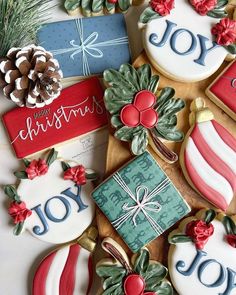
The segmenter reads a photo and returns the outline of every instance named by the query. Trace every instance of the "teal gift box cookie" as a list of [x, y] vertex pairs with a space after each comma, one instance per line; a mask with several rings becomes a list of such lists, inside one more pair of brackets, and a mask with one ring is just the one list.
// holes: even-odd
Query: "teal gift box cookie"
[[171, 181], [149, 153], [145, 152], [124, 166], [106, 180], [96, 189], [92, 192], [92, 197], [131, 250], [136, 252], [155, 238], [159, 236], [183, 217], [190, 212], [190, 208], [184, 200]]

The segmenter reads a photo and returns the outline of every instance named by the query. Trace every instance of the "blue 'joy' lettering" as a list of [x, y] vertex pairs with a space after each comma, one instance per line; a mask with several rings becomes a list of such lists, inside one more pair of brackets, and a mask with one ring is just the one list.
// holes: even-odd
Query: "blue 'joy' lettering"
[[[178, 261], [176, 264], [176, 268], [179, 273], [185, 276], [190, 276], [195, 272], [193, 271], [197, 271], [197, 276], [200, 283], [208, 288], [214, 288], [222, 286], [224, 283], [226, 279], [227, 281], [227, 285], [225, 291], [222, 293], [218, 293], [218, 295], [232, 295], [231, 291], [236, 288], [236, 281], [235, 283], [236, 272], [230, 268], [226, 268], [220, 263], [214, 259], [209, 259], [202, 261], [201, 261], [203, 257], [207, 256], [207, 253], [203, 251], [198, 250], [197, 253], [189, 267], [185, 270], [182, 269], [185, 268], [186, 264], [183, 260]], [[204, 282], [204, 274], [207, 274], [207, 267], [211, 265], [216, 263], [219, 267], [219, 274], [215, 281], [216, 282], [208, 283]]]
[[[35, 211], [41, 222], [43, 227], [42, 228], [38, 225], [34, 226], [33, 228], [33, 232], [37, 235], [42, 235], [48, 232], [49, 230], [49, 225], [47, 221], [47, 219], [53, 222], [58, 223], [62, 222], [67, 219], [71, 212], [71, 205], [70, 203], [65, 197], [68, 197], [69, 198], [76, 202], [78, 206], [78, 208], [77, 212], [80, 212], [88, 207], [89, 206], [85, 205], [81, 199], [81, 186], [79, 185], [74, 185], [77, 189], [77, 194], [75, 194], [71, 191], [71, 187], [65, 190], [60, 194], [66, 196], [55, 196], [46, 201], [43, 211], [40, 204], [30, 210]], [[65, 215], [60, 218], [56, 217], [53, 212], [52, 208], [50, 206], [51, 202], [56, 199], [58, 200], [64, 205], [65, 209]]]
[[[171, 48], [176, 54], [184, 56], [192, 53], [196, 50], [197, 46], [197, 37], [199, 41], [200, 50], [200, 54], [198, 58], [194, 60], [193, 61], [198, 64], [204, 66], [205, 66], [205, 60], [208, 53], [219, 46], [216, 42], [212, 42], [207, 38], [199, 34], [198, 33], [196, 38], [192, 32], [188, 30], [183, 28], [179, 29], [174, 32], [173, 33], [173, 29], [178, 25], [168, 20], [166, 20], [167, 27], [163, 35], [161, 40], [157, 40], [160, 39], [156, 33], [152, 33], [149, 37], [149, 42], [155, 46], [158, 47], [163, 47], [167, 42], [170, 37], [170, 46]], [[189, 48], [182, 52], [180, 52], [177, 48], [178, 39], [183, 33], [189, 35], [191, 39], [191, 43], [189, 47]], [[207, 48], [207, 43], [209, 41], [211, 46]]]

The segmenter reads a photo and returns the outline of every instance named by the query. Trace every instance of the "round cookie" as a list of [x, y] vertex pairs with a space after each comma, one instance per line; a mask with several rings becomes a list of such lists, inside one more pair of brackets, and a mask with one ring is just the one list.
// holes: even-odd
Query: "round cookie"
[[34, 160], [30, 162], [25, 160], [27, 170], [15, 173], [21, 180], [17, 190], [12, 186], [5, 186], [5, 192], [12, 200], [9, 209], [9, 214], [13, 217], [15, 225], [14, 234], [20, 234], [22, 230], [27, 229], [33, 235], [41, 240], [57, 244], [71, 241], [79, 237], [87, 228], [93, 220], [95, 212], [95, 205], [90, 197], [93, 187], [91, 181], [87, 181], [85, 177], [95, 178], [96, 174], [87, 174], [83, 166], [81, 165], [72, 168], [67, 164], [63, 162], [63, 167], [65, 171], [63, 176], [62, 163], [56, 159], [56, 152], [52, 150], [47, 160]]
[[190, 115], [190, 123], [191, 127], [186, 136], [181, 148], [180, 155], [180, 162], [184, 175], [188, 182], [195, 190], [216, 207], [224, 211], [226, 211], [236, 192], [236, 139], [220, 124], [214, 119], [214, 115], [209, 109], [205, 107], [204, 99], [198, 98], [193, 101], [190, 107], [192, 112]]
[[143, 43], [146, 52], [151, 62], [156, 68], [159, 71], [171, 79], [184, 82], [193, 82], [202, 80], [213, 74], [220, 66], [229, 52], [223, 46], [219, 46], [215, 41], [215, 37], [211, 32], [212, 27], [219, 22], [219, 19], [211, 17], [207, 15], [203, 16], [197, 13], [188, 1], [183, 0], [175, 1], [175, 7], [171, 10], [169, 15], [156, 17], [155, 12], [151, 11], [154, 16], [144, 25], [142, 33]]
[[213, 210], [202, 210], [195, 216], [186, 219], [181, 222], [179, 229], [172, 232], [169, 236], [169, 240], [173, 245], [170, 246], [168, 257], [168, 264], [171, 280], [175, 288], [179, 295], [188, 295], [190, 289], [192, 295], [214, 295], [218, 294], [231, 295], [235, 294], [236, 288], [235, 280], [236, 270], [236, 256], [235, 243], [236, 239], [235, 230], [235, 225], [232, 219], [228, 217], [219, 215], [215, 219], [215, 214]]

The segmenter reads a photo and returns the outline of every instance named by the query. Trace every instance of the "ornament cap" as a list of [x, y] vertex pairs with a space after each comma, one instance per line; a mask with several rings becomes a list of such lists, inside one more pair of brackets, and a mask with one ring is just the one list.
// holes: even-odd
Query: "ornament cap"
[[84, 248], [90, 252], [93, 252], [96, 246], [97, 242], [98, 232], [96, 227], [92, 226], [91, 226], [77, 239], [77, 243]]
[[214, 115], [211, 110], [207, 107], [206, 106], [204, 99], [200, 97], [198, 97], [191, 103], [190, 108], [191, 112], [189, 118], [189, 122], [191, 126], [197, 123], [199, 123], [209, 121], [214, 119]]

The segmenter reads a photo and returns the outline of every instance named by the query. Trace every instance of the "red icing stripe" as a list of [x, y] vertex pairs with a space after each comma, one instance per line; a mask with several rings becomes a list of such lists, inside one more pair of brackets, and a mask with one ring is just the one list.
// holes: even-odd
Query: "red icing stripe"
[[88, 265], [89, 279], [89, 283], [88, 288], [86, 294], [87, 295], [88, 295], [92, 286], [93, 278], [93, 268], [92, 257], [91, 255], [89, 256]]
[[75, 281], [76, 277], [75, 278], [77, 260], [79, 255], [80, 250], [80, 246], [77, 244], [73, 244], [75, 245], [70, 246], [70, 249], [68, 257], [64, 268], [60, 279], [59, 291], [59, 295], [73, 295], [75, 285]]
[[196, 125], [192, 132], [191, 137], [200, 153], [209, 165], [217, 172], [227, 179], [231, 186], [233, 191], [236, 191], [236, 176], [229, 166], [212, 150], [205, 140], [200, 131], [198, 126]]
[[34, 277], [32, 291], [32, 295], [46, 295], [46, 291], [45, 289], [46, 285], [46, 281], [49, 270], [53, 260], [57, 252], [53, 252], [44, 259], [39, 266], [37, 271]]
[[198, 191], [210, 202], [217, 207], [226, 212], [228, 205], [226, 201], [222, 195], [212, 188], [205, 183], [204, 181], [198, 174], [192, 165], [186, 152], [185, 152], [184, 156], [186, 169], [188, 173], [191, 180]]
[[232, 134], [229, 133], [227, 129], [226, 129], [216, 121], [214, 120], [211, 121], [214, 127], [219, 135], [222, 139], [229, 147], [236, 152], [236, 138], [233, 137]]

